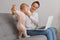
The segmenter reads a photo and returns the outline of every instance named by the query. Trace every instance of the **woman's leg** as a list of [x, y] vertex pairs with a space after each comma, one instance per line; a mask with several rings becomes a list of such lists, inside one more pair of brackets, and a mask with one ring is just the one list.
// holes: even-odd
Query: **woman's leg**
[[53, 37], [54, 40], [58, 40], [56, 38], [56, 29], [52, 27], [48, 29], [50, 29], [51, 30]]
[[47, 31], [45, 30], [27, 30], [27, 34], [31, 36], [40, 35], [46, 35], [47, 33]]
[[[54, 33], [55, 33], [55, 31], [52, 31], [56, 29], [50, 28], [46, 30], [27, 30], [27, 33], [28, 35], [35, 36], [35, 35], [46, 35], [47, 36], [48, 40], [55, 40], [53, 38], [56, 38], [54, 36], [56, 36]], [[51, 30], [52, 29], [52, 30]], [[54, 34], [54, 35], [53, 35]]]
[[51, 30], [49, 29], [46, 30], [47, 32], [46, 36], [48, 40], [53, 40], [53, 35]]
[[28, 35], [34, 36], [37, 35], [45, 35], [46, 36], [48, 40], [53, 40], [53, 38], [52, 33], [50, 29], [46, 30], [26, 30], [28, 31]]

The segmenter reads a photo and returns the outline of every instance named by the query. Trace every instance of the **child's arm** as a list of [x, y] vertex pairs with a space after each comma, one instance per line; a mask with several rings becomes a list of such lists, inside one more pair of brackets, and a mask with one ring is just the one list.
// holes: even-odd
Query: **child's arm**
[[32, 13], [28, 11], [27, 13], [26, 11], [26, 14], [29, 18], [32, 14]]
[[17, 9], [15, 4], [13, 4], [11, 9], [12, 15], [15, 15]]

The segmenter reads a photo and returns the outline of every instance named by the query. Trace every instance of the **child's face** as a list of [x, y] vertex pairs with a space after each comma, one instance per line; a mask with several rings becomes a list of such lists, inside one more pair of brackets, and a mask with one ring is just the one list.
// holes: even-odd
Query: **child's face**
[[28, 6], [24, 6], [24, 8], [23, 9], [25, 13], [28, 11]]

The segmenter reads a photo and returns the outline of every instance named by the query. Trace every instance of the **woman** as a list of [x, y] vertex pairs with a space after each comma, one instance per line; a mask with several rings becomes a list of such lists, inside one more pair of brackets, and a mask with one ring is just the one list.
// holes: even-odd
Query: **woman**
[[49, 28], [46, 30], [32, 30], [37, 28], [35, 27], [38, 27], [38, 13], [34, 12], [40, 7], [40, 5], [39, 1], [34, 1], [32, 4], [29, 12], [30, 14], [27, 13], [26, 25], [27, 29], [27, 34], [31, 36], [40, 35], [46, 35], [48, 38], [48, 40], [56, 40], [56, 38], [55, 29], [53, 28]]

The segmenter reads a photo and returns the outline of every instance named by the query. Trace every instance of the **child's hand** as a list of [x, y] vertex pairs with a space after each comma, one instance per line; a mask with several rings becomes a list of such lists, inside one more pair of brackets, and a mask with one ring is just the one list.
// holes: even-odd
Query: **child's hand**
[[14, 15], [17, 9], [15, 4], [13, 4], [11, 9], [12, 13], [12, 15]]
[[13, 4], [11, 9], [12, 11], [16, 11], [16, 9], [17, 9], [15, 4]]
[[26, 14], [29, 18], [32, 14], [31, 12], [27, 12]]

